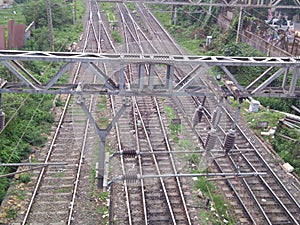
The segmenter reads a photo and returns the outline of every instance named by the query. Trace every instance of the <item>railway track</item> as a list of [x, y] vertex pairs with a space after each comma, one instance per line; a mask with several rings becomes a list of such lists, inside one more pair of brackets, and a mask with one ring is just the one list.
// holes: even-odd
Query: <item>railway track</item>
[[[238, 205], [235, 211], [241, 219], [237, 222], [248, 224], [299, 224], [299, 197], [295, 188], [286, 188], [281, 180], [284, 180], [286, 175], [283, 171], [277, 168], [273, 169], [269, 164], [275, 164], [264, 159], [270, 157], [264, 150], [262, 145], [257, 144], [258, 141], [252, 135], [250, 139], [240, 126], [235, 127], [234, 132], [238, 132], [232, 136], [228, 135], [228, 131], [232, 128], [235, 120], [233, 111], [233, 116], [222, 106], [223, 115], [225, 113], [226, 119], [222, 118], [218, 126], [218, 135], [217, 146], [213, 149], [218, 149], [219, 152], [209, 153], [214, 163], [214, 168], [221, 172], [235, 172], [239, 173], [246, 172], [263, 172], [267, 173], [266, 177], [258, 176], [233, 180], [229, 179], [226, 180], [227, 188], [223, 189], [233, 195]], [[207, 129], [212, 125], [207, 121], [211, 120], [211, 113], [219, 102], [212, 98], [207, 100], [205, 107], [206, 112], [210, 117], [206, 119], [205, 123], [200, 126], [206, 128], [202, 134], [197, 134], [203, 145], [205, 144], [206, 138], [209, 130]], [[185, 106], [192, 105], [191, 112], [184, 114], [191, 118], [197, 106], [190, 99], [180, 100], [178, 105]], [[150, 23], [151, 19], [143, 13], [141, 17], [147, 18], [148, 23], [143, 22], [143, 26], [147, 27], [147, 31], [154, 30], [158, 33], [162, 33], [165, 31], [158, 31], [157, 25], [154, 29], [153, 24], [157, 21]], [[173, 49], [170, 54], [178, 54], [178, 50], [168, 45], [168, 49]], [[141, 13], [147, 10], [142, 10], [137, 6]], [[179, 77], [181, 71], [177, 71]], [[230, 153], [225, 155], [226, 151]], [[192, 124], [191, 120], [188, 124]]]
[[[202, 156], [202, 163], [199, 167], [215, 172], [238, 174], [263, 172], [267, 174], [247, 177], [237, 176], [215, 179], [224, 195], [232, 204], [238, 224], [300, 224], [300, 206], [299, 183], [291, 182], [286, 175], [262, 145], [242, 122], [235, 126], [235, 111], [226, 102], [221, 104], [218, 98], [212, 96], [219, 93], [213, 79], [206, 75], [206, 66], [198, 71], [202, 74], [194, 82], [210, 94], [205, 99], [182, 97], [165, 99], [154, 97], [127, 97], [111, 96], [105, 100], [111, 105], [112, 117], [125, 104], [127, 108], [113, 130], [116, 144], [112, 150], [111, 161], [114, 166], [110, 174], [110, 224], [200, 224], [197, 211], [190, 205], [195, 205], [189, 181], [183, 177], [162, 177], [166, 174], [180, 174], [184, 168], [184, 160], [173, 152], [179, 147], [171, 138], [170, 122], [166, 115], [166, 105], [172, 106], [181, 122], [181, 127], [190, 136], [185, 138], [193, 144], [181, 148], [185, 152], [193, 151]], [[87, 187], [80, 183], [86, 183], [95, 162], [93, 151], [96, 134], [91, 131], [88, 120], [76, 102], [78, 99], [86, 104], [95, 117], [96, 97], [92, 96], [68, 96], [65, 107], [53, 131], [53, 137], [46, 154], [39, 156], [47, 162], [68, 162], [64, 166], [43, 168], [37, 176], [35, 188], [27, 210], [21, 224], [95, 224], [99, 215], [89, 219], [85, 218], [94, 208], [87, 203], [82, 205], [80, 200], [89, 198], [86, 191]], [[145, 5], [141, 3], [134, 4], [134, 13], [123, 4], [117, 3], [115, 9], [119, 19], [117, 28], [125, 39], [121, 51], [133, 53], [155, 53], [182, 54], [182, 51]], [[97, 1], [87, 1], [88, 11], [86, 29], [82, 46], [82, 51], [93, 52], [114, 52], [118, 51], [109, 32], [111, 26]], [[140, 85], [137, 75], [140, 67], [130, 65], [124, 68], [127, 89], [132, 85]], [[81, 68], [79, 64], [75, 76], [84, 83], [97, 82], [92, 72]], [[175, 69], [175, 75], [179, 80], [186, 76], [193, 68], [185, 66]], [[211, 130], [214, 123], [213, 112], [216, 108], [222, 112], [222, 119], [216, 123], [215, 130]], [[203, 107], [202, 117], [196, 125], [193, 116], [200, 103]], [[164, 78], [160, 73], [161, 69], [156, 67], [157, 75], [153, 83], [160, 84]], [[106, 74], [115, 73], [115, 69], [96, 64]], [[106, 81], [109, 87], [118, 83], [117, 76]], [[234, 127], [234, 137], [227, 132]], [[144, 68], [147, 74], [149, 68]]]
[[[111, 207], [111, 221], [116, 221], [117, 223], [132, 224], [192, 224], [183, 193], [180, 180], [171, 178], [144, 179], [140, 177], [155, 174], [158, 176], [167, 172], [171, 174], [177, 173], [174, 162], [171, 155], [166, 155], [156, 156], [153, 151], [171, 151], [168, 138], [166, 134], [166, 129], [161, 117], [160, 112], [156, 98], [146, 97], [141, 98], [133, 97], [128, 101], [132, 102], [131, 110], [125, 115], [120, 118], [116, 127], [118, 143], [122, 167], [122, 175], [125, 179], [124, 184], [125, 196], [120, 196], [118, 185], [113, 184], [114, 201], [113, 205], [123, 205], [122, 202], [126, 202], [126, 208], [122, 210], [117, 207]], [[124, 49], [129, 52], [144, 52], [154, 49], [144, 33], [140, 32], [140, 27], [135, 23], [127, 8], [124, 4], [118, 4], [118, 8], [120, 12], [120, 16], [123, 25], [122, 30], [124, 35], [125, 45]], [[139, 68], [130, 67], [126, 67], [126, 82], [129, 87], [138, 80], [137, 74]], [[123, 99], [111, 98], [112, 104], [114, 106], [123, 104]], [[161, 145], [159, 149], [157, 145]]]
[[[52, 139], [47, 149], [46, 155], [40, 154], [39, 159], [44, 158], [44, 162], [63, 162], [68, 164], [57, 167], [44, 167], [37, 175], [36, 183], [21, 224], [81, 224], [82, 218], [86, 217], [85, 213], [96, 214], [94, 218], [88, 219], [84, 219], [84, 223], [89, 222], [93, 224], [99, 215], [87, 208], [91, 206], [80, 204], [90, 197], [86, 190], [89, 186], [87, 180], [84, 185], [80, 185], [80, 181], [86, 180], [90, 175], [91, 170], [96, 161], [92, 159], [95, 146], [97, 142], [95, 140], [95, 131], [90, 127], [88, 119], [84, 112], [77, 103], [81, 101], [89, 108], [90, 112], [94, 111], [97, 104], [97, 98], [94, 96], [73, 96], [69, 95], [65, 97], [65, 104], [55, 125], [52, 129]], [[84, 38], [81, 44], [82, 51], [99, 52], [100, 48], [106, 49], [102, 44], [100, 40], [104, 38], [101, 32], [105, 32], [100, 25], [94, 23], [98, 15], [93, 11], [95, 2], [87, 2], [89, 17]], [[97, 82], [94, 75], [79, 64], [70, 71], [72, 82], [79, 81], [93, 83]], [[89, 163], [84, 163], [87, 158]], [[77, 201], [81, 201], [78, 205]]]

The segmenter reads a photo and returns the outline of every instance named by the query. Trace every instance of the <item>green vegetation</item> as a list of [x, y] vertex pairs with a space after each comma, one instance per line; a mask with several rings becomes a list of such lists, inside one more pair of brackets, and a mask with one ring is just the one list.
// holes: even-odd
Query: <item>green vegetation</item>
[[111, 34], [116, 43], [120, 43], [118, 44], [122, 43], [122, 36], [117, 32], [119, 31], [113, 29], [116, 27], [117, 26], [118, 20], [115, 13], [116, 11], [115, 6], [116, 8], [116, 5], [111, 3], [105, 2], [107, 3], [102, 3], [100, 4], [100, 8], [106, 13], [106, 17], [108, 18], [109, 23], [111, 23], [112, 24], [113, 30], [111, 30]]
[[66, 187], [62, 187], [60, 188], [56, 189], [55, 188], [54, 193], [66, 193], [70, 192], [70, 188]]
[[[58, 0], [51, 0], [51, 11], [52, 15], [53, 29], [54, 43], [55, 51], [65, 51], [65, 46], [70, 43], [77, 42], [79, 38], [79, 33], [82, 32], [83, 26], [81, 22], [82, 15], [84, 11], [83, 1], [77, 1], [76, 8], [77, 19], [79, 22], [75, 25], [73, 25], [73, 21], [72, 14], [73, 8], [72, 3], [63, 2]], [[23, 14], [25, 18], [26, 24], [30, 24], [34, 20], [36, 29], [33, 32], [33, 38], [27, 41], [26, 48], [30, 50], [50, 50], [49, 41], [49, 34], [47, 24], [47, 20], [46, 5], [44, 0], [40, 0], [36, 1], [29, 1], [29, 3], [23, 5]]]
[[118, 43], [122, 43], [122, 38], [116, 30], [112, 30], [111, 33], [114, 40]]
[[[283, 160], [290, 163], [295, 169], [295, 173], [297, 173], [299, 177], [300, 175], [300, 153], [299, 149], [300, 137], [300, 130], [294, 129], [287, 129], [286, 127], [282, 126], [278, 126], [276, 131], [275, 136], [276, 137], [271, 140], [272, 145], [276, 150]], [[288, 137], [289, 139], [285, 138]]]
[[32, 174], [27, 172], [28, 173], [23, 173], [19, 175], [19, 178], [20, 182], [27, 184], [28, 183], [31, 181]]
[[171, 131], [171, 137], [174, 141], [175, 143], [179, 143], [179, 136], [178, 136], [181, 131], [181, 124], [176, 124], [172, 123], [172, 120], [177, 118], [175, 117], [177, 117], [172, 107], [168, 106], [169, 105], [164, 105], [164, 111], [168, 119], [169, 127]]
[[98, 108], [99, 112], [106, 109], [106, 102], [107, 104], [106, 96], [104, 95], [100, 95], [99, 98], [100, 98], [100, 102], [96, 103], [98, 104]]
[[[4, 130], [0, 132], [0, 158], [2, 163], [16, 163], [28, 158], [29, 154], [33, 147], [43, 147], [50, 132], [50, 128], [54, 120], [51, 110], [53, 106], [54, 95], [42, 95], [14, 94], [6, 93], [2, 95], [2, 109], [6, 117]], [[14, 19], [18, 23], [22, 23], [28, 25], [34, 20], [36, 23], [36, 28], [31, 39], [27, 41], [25, 50], [40, 50], [45, 51], [49, 50], [48, 33], [45, 1], [41, 0], [35, 1], [24, 1], [20, 0], [15, 2], [20, 4], [13, 4], [11, 8], [1, 10], [0, 21], [0, 25], [6, 25], [8, 19]], [[77, 17], [77, 24], [73, 25], [72, 16], [72, 4], [56, 0], [52, 0], [52, 9], [55, 51], [65, 51], [65, 46], [70, 43], [75, 42], [79, 39], [79, 35], [82, 31], [83, 26], [81, 21], [84, 11], [85, 1], [81, 0], [77, 1], [76, 9]], [[26, 70], [41, 82], [46, 83], [59, 70], [61, 65], [40, 61], [27, 61], [22, 63]], [[10, 179], [3, 176], [0, 180], [0, 203], [1, 203], [10, 184]], [[17, 78], [5, 67], [0, 65], [1, 78], [11, 82], [17, 81]], [[18, 168], [15, 167], [0, 167], [0, 175], [2, 175], [13, 172]], [[20, 174], [20, 182], [26, 183], [30, 182], [30, 174]], [[66, 81], [68, 75], [66, 73], [58, 82], [62, 83]], [[63, 103], [60, 98], [57, 98], [55, 103], [58, 107]]]
[[55, 177], [60, 178], [62, 178], [64, 176], [64, 172], [62, 171], [58, 171], [57, 173], [56, 171]]
[[[201, 224], [211, 224], [213, 221], [213, 224], [236, 224], [236, 222], [234, 218], [230, 217], [230, 206], [229, 202], [226, 202], [223, 197], [213, 183], [207, 180], [207, 178], [203, 177], [199, 177], [195, 186], [196, 190], [200, 189], [202, 193], [204, 199], [210, 199], [210, 204], [204, 206], [202, 207], [206, 207], [210, 210], [203, 210], [200, 214], [201, 218]], [[193, 172], [198, 173], [198, 170]], [[227, 220], [227, 223], [223, 222]]]
[[17, 209], [12, 206], [11, 206], [7, 209], [6, 210], [6, 218], [9, 219], [16, 219], [18, 211], [18, 209]]
[[12, 196], [17, 199], [21, 200], [25, 200], [26, 194], [27, 194], [26, 190], [19, 187], [16, 187], [18, 188], [12, 190], [12, 191], [7, 194], [10, 196]]
[[23, 14], [22, 13], [22, 5], [17, 4], [13, 4], [12, 7], [4, 8], [6, 9], [1, 9], [0, 20], [0, 24], [6, 25], [5, 27], [7, 30], [7, 22], [10, 20], [14, 20], [16, 24], [17, 23], [23, 23], [25, 20], [25, 18]]
[[261, 131], [265, 131], [264, 128], [257, 127], [260, 122], [268, 122], [269, 129], [277, 126], [280, 119], [284, 118], [284, 114], [276, 112], [273, 111], [268, 108], [263, 108], [265, 107], [260, 108], [259, 112], [255, 113], [248, 112], [249, 106], [250, 103], [245, 101], [242, 104], [241, 108], [241, 112], [243, 116], [246, 120], [250, 128], [255, 131], [258, 134], [258, 136]]

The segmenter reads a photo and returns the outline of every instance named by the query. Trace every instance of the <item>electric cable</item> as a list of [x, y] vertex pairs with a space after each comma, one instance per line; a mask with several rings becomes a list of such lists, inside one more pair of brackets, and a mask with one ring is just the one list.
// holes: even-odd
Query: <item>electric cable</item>
[[[38, 112], [41, 105], [42, 104], [45, 97], [46, 96], [43, 96], [38, 105], [35, 109], [35, 110], [28, 123], [27, 124], [18, 140], [16, 145], [10, 153], [10, 154], [6, 163], [9, 163], [11, 160], [13, 156], [16, 152], [22, 140], [22, 139], [26, 133], [27, 129], [28, 131], [29, 126], [33, 120], [35, 116]], [[6, 167], [7, 166], [4, 166], [1, 172], [2, 174], [5, 171]]]

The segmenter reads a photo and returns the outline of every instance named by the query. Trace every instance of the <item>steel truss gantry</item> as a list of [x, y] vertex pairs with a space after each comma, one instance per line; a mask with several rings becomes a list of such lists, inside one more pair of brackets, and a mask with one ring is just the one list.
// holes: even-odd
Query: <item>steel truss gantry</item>
[[[100, 139], [99, 153], [97, 170], [98, 188], [107, 188], [108, 161], [105, 152], [105, 141], [108, 134], [119, 118], [129, 105], [128, 96], [176, 96], [183, 95], [206, 96], [212, 94], [211, 90], [200, 88], [195, 81], [199, 77], [205, 82], [208, 75], [207, 66], [218, 66], [223, 70], [227, 77], [234, 85], [233, 95], [238, 91], [238, 98], [252, 96], [293, 97], [299, 97], [300, 93], [297, 83], [299, 76], [299, 63], [300, 59], [287, 57], [235, 57], [213, 56], [202, 56], [151, 54], [116, 54], [94, 53], [56, 52], [21, 51], [6, 51], [0, 51], [0, 61], [14, 76], [12, 81], [6, 80], [9, 79], [0, 73], [0, 94], [5, 93], [59, 94], [72, 94], [77, 95], [77, 102], [87, 116], [94, 127]], [[99, 127], [91, 114], [85, 105], [82, 99], [85, 94], [96, 94], [117, 95], [126, 97], [123, 105], [109, 125], [104, 129]], [[89, 72], [92, 72], [97, 78], [99, 82], [95, 84], [82, 83], [78, 82], [73, 84], [59, 83], [59, 79], [66, 73], [67, 73], [74, 63], [82, 63]], [[59, 63], [60, 69], [45, 83], [41, 82], [25, 68], [23, 61], [45, 61], [55, 63]], [[256, 75], [252, 82], [246, 87], [241, 86], [227, 67], [230, 66], [261, 66], [269, 68], [261, 75]], [[139, 79], [129, 86], [125, 82], [125, 67], [130, 64], [137, 66]], [[189, 66], [190, 64], [194, 67], [188, 72], [184, 78], [179, 79], [176, 75], [176, 68], [182, 66]], [[114, 69], [109, 71], [115, 71], [107, 74], [98, 67], [99, 63], [105, 63], [108, 69], [110, 64]], [[282, 83], [281, 87], [269, 87], [270, 84], [282, 75]], [[163, 84], [156, 83], [157, 73], [160, 73], [160, 79], [163, 79]], [[272, 70], [276, 71], [272, 74]]]
[[[294, 98], [300, 96], [299, 77], [300, 58], [290, 57], [236, 57], [214, 56], [173, 55], [155, 54], [121, 54], [58, 52], [20, 51], [14, 51], [4, 50], [0, 52], [0, 62], [11, 71], [18, 80], [17, 82], [8, 81], [0, 73], [0, 93], [21, 93], [44, 94], [99, 94], [127, 96], [144, 96], [148, 95], [157, 96], [172, 96], [187, 95], [200, 96], [207, 95], [206, 91], [195, 85], [193, 81], [197, 78], [205, 75], [200, 71], [203, 66], [218, 66], [223, 70], [227, 77], [227, 79], [232, 81], [234, 85], [234, 89], [238, 88], [239, 94], [245, 97], [251, 96], [254, 97], [262, 96], [275, 97], [289, 97]], [[101, 84], [89, 84], [85, 83], [65, 84], [58, 83], [58, 81], [71, 67], [75, 63], [80, 63], [84, 64], [86, 69], [92, 71], [96, 76]], [[47, 83], [43, 83], [35, 78], [23, 65], [21, 61], [46, 61], [54, 63], [60, 63], [60, 69]], [[228, 68], [232, 66], [249, 66], [264, 67], [268, 69], [262, 74], [253, 75], [251, 83], [244, 87], [240, 85]], [[133, 64], [138, 67], [139, 78], [136, 82], [128, 88], [125, 83], [124, 74], [124, 67], [129, 64]], [[190, 65], [195, 67], [185, 77], [180, 80], [175, 76], [176, 67]], [[158, 84], [153, 82], [156, 75], [156, 69], [163, 70], [165, 67], [164, 84]], [[115, 69], [113, 74], [105, 74], [97, 65], [97, 63], [106, 63], [107, 66], [112, 65]], [[277, 86], [271, 86], [276, 80]], [[281, 81], [281, 85], [277, 84]]]
[[102, 0], [102, 2], [124, 3], [139, 3], [156, 4], [177, 5], [199, 6], [208, 6], [213, 7], [211, 6], [224, 7], [236, 7], [241, 8], [239, 7], [248, 8], [279, 8], [284, 9], [282, 8], [291, 9], [299, 9], [300, 4], [299, 0], [294, 0], [295, 5], [280, 5], [280, 3], [284, 0], [216, 0], [205, 1], [201, 0]]

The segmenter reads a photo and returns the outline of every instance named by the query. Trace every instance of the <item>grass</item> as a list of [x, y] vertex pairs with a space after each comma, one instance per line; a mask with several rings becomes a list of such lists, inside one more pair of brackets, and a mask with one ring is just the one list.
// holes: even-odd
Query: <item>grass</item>
[[175, 119], [177, 117], [172, 107], [165, 105], [164, 106], [164, 111], [168, 120], [169, 125], [171, 132], [171, 137], [174, 141], [175, 143], [179, 143], [181, 141], [181, 145], [183, 146], [187, 144], [186, 143], [185, 140], [181, 139], [183, 140], [179, 140], [178, 134], [181, 132], [181, 126], [180, 124], [176, 124], [172, 123], [172, 119]]
[[263, 107], [260, 107], [260, 110], [257, 112], [250, 112], [248, 111], [250, 103], [245, 101], [242, 104], [241, 109], [241, 113], [247, 122], [248, 126], [257, 133], [261, 131], [265, 131], [264, 127], [263, 129], [258, 127], [258, 123], [263, 122], [268, 122], [268, 129], [272, 128], [277, 126], [279, 120], [283, 118], [284, 118], [284, 114], [272, 111], [267, 108]]
[[22, 13], [22, 4], [13, 4], [9, 7], [4, 9], [1, 9], [0, 20], [0, 25], [6, 25], [6, 31], [7, 29], [7, 22], [10, 20], [14, 20], [16, 24], [17, 23], [24, 23], [25, 19], [25, 18]]
[[9, 208], [5, 210], [6, 214], [6, 218], [9, 219], [16, 219], [18, 213], [18, 209], [15, 208], [11, 206], [9, 206]]
[[64, 172], [60, 171], [58, 171], [55, 175], [55, 177], [60, 178], [62, 178], [64, 176]]
[[71, 191], [68, 189], [70, 188], [64, 187], [60, 187], [62, 188], [59, 188], [55, 190], [54, 189], [54, 193], [63, 193]]
[[16, 188], [12, 190], [7, 194], [10, 196], [12, 196], [17, 199], [22, 200], [22, 201], [26, 199], [26, 192], [27, 194], [26, 190], [18, 188]]
[[189, 154], [188, 159], [187, 159], [189, 163], [194, 164], [198, 164], [200, 161], [200, 155], [195, 153], [191, 154]]
[[28, 183], [31, 181], [32, 174], [30, 173], [21, 173], [19, 177], [20, 182], [27, 184]]
[[[198, 177], [198, 180], [196, 186], [197, 189], [200, 189], [205, 199], [210, 199], [209, 210], [201, 210], [200, 214], [201, 224], [225, 224], [224, 220], [229, 222], [226, 224], [236, 224], [236, 222], [234, 218], [230, 218], [229, 211], [231, 211], [230, 205], [223, 197], [213, 183], [209, 181], [204, 177]], [[199, 171], [195, 171], [193, 172], [197, 172]], [[205, 207], [207, 206], [202, 206]]]
[[119, 35], [118, 31], [114, 30], [112, 30], [111, 33], [114, 40], [118, 43], [122, 43], [122, 37], [123, 36]]
[[106, 96], [104, 95], [99, 96], [100, 98], [100, 102], [98, 102], [98, 109], [99, 111], [106, 110], [107, 106], [106, 108], [106, 101], [107, 103]]

